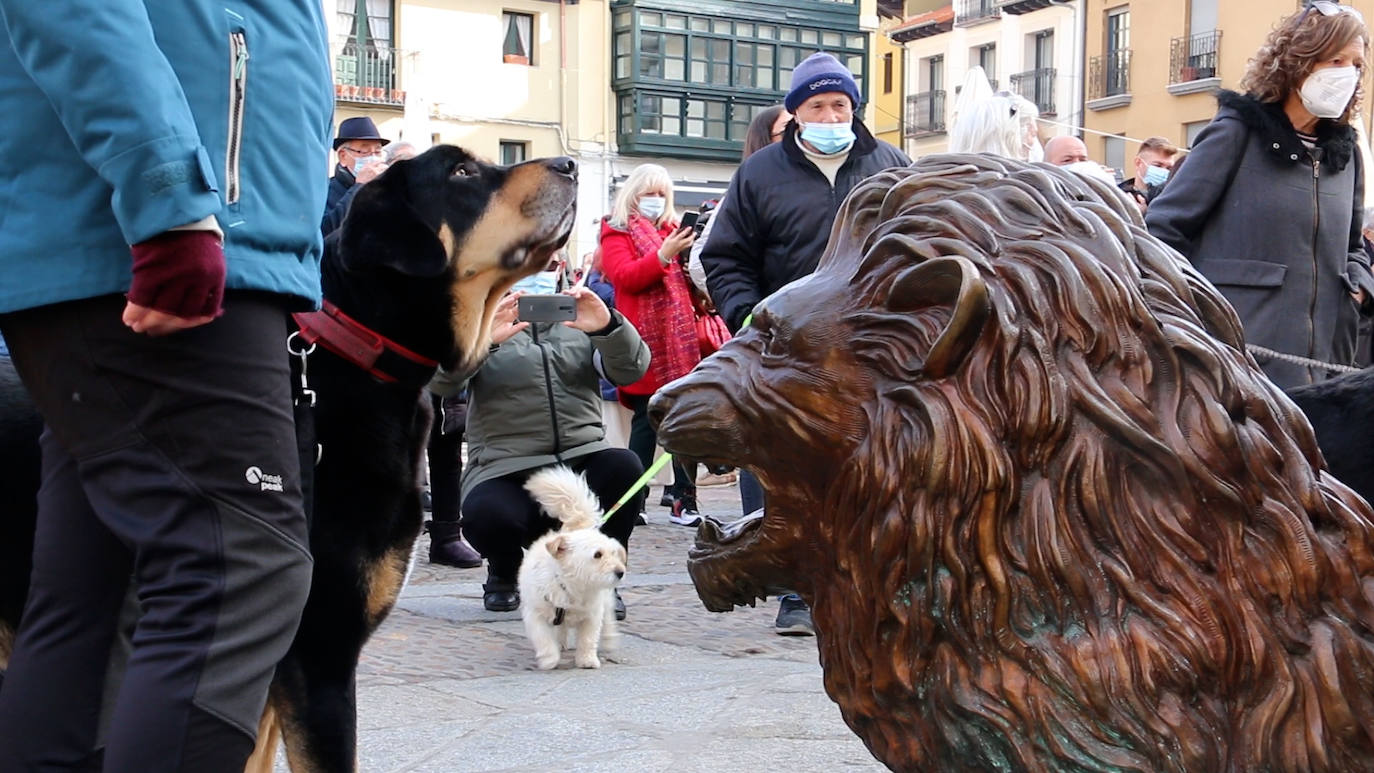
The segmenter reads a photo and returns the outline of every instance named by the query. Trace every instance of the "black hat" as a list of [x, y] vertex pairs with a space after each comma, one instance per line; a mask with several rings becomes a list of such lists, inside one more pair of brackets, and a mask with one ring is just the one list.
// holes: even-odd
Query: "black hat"
[[353, 140], [379, 140], [384, 147], [390, 140], [381, 137], [375, 124], [371, 118], [366, 116], [360, 116], [346, 119], [340, 123], [337, 135], [333, 142], [333, 149], [337, 150], [343, 143]]

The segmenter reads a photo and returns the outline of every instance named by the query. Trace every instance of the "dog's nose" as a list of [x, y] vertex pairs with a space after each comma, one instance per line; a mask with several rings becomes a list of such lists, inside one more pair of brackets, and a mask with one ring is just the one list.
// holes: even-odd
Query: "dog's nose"
[[625, 573], [623, 570], [616, 570], [615, 573], [617, 579], [621, 579], [624, 577]]
[[575, 176], [577, 171], [577, 163], [571, 158], [566, 156], [549, 159], [547, 163], [549, 168], [553, 171], [557, 173], [569, 176]]

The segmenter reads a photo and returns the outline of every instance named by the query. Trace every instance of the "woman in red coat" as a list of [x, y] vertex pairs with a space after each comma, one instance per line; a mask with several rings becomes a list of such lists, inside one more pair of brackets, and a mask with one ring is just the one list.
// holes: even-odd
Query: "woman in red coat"
[[[602, 271], [615, 290], [616, 307], [640, 333], [652, 353], [649, 370], [642, 380], [619, 389], [621, 401], [633, 411], [629, 445], [647, 468], [652, 462], [658, 439], [647, 415], [647, 402], [659, 388], [689, 372], [700, 360], [693, 307], [680, 255], [685, 253], [695, 239], [691, 228], [679, 229], [673, 206], [673, 184], [665, 168], [655, 164], [643, 164], [633, 171], [617, 196], [611, 216], [603, 222], [601, 234]], [[695, 464], [682, 465], [674, 461], [671, 522], [695, 527], [701, 520], [696, 499]]]

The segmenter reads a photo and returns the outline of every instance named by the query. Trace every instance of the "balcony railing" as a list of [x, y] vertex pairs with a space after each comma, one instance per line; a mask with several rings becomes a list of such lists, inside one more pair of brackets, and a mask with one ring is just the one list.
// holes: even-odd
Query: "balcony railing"
[[1040, 68], [1010, 75], [1010, 82], [1013, 89], [1019, 94], [1035, 104], [1041, 115], [1052, 115], [1056, 113], [1055, 93], [1054, 89], [1056, 74], [1056, 68]]
[[1171, 41], [1170, 72], [1169, 84], [1175, 84], [1217, 77], [1221, 32], [1215, 30], [1183, 37], [1175, 38]]
[[906, 123], [905, 136], [909, 138], [926, 136], [946, 132], [945, 115], [946, 92], [942, 90], [935, 90], [912, 95], [907, 98]]
[[405, 92], [398, 88], [398, 60], [401, 53], [398, 49], [371, 45], [359, 46], [354, 38], [350, 37], [344, 41], [335, 58], [334, 80], [337, 99], [352, 102], [398, 106], [405, 103]]
[[1131, 49], [1120, 49], [1101, 56], [1091, 57], [1089, 64], [1089, 100], [1128, 94], [1130, 93], [1129, 74], [1131, 53]]
[[961, 26], [989, 21], [1000, 17], [1000, 5], [999, 0], [958, 0], [955, 4], [955, 26]]

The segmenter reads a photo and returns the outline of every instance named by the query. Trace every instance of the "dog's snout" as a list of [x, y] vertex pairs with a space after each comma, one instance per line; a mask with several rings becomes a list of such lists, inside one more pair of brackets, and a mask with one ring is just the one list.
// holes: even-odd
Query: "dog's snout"
[[626, 572], [622, 570], [616, 570], [615, 575], [618, 580], [623, 578]]
[[549, 159], [547, 163], [548, 167], [556, 173], [572, 177], [575, 177], [577, 172], [577, 163], [572, 158], [564, 156]]

